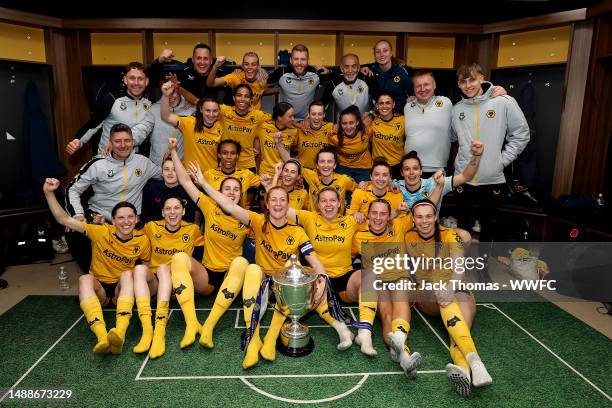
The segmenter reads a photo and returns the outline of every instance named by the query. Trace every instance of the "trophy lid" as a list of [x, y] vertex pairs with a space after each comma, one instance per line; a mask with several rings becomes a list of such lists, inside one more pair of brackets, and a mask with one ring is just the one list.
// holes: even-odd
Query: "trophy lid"
[[290, 265], [277, 271], [273, 277], [273, 281], [280, 284], [289, 285], [302, 285], [307, 284], [313, 281], [317, 278], [317, 273], [312, 268], [298, 264], [296, 255], [291, 255], [290, 261]]

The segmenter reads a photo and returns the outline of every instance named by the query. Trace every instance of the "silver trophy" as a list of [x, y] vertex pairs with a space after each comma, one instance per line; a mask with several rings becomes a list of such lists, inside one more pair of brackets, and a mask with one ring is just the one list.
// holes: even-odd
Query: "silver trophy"
[[280, 310], [292, 320], [284, 324], [281, 330], [277, 347], [280, 352], [290, 357], [300, 357], [310, 354], [314, 347], [314, 343], [310, 335], [308, 327], [300, 323], [299, 319], [315, 307], [316, 280], [318, 275], [312, 268], [299, 265], [296, 256], [292, 255], [290, 260], [291, 265], [279, 270], [272, 278], [274, 283], [273, 287], [277, 304]]

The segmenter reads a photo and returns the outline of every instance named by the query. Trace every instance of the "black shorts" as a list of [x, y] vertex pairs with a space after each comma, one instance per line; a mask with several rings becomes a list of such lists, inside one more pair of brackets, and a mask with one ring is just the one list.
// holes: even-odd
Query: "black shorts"
[[108, 283], [100, 282], [105, 292], [106, 296], [109, 300], [111, 300], [115, 298], [115, 293], [118, 282], [112, 283]]
[[337, 294], [341, 292], [346, 291], [348, 283], [349, 280], [353, 273], [355, 273], [355, 270], [352, 270], [339, 277], [331, 278], [330, 276], [330, 280], [333, 291]]
[[219, 272], [211, 271], [207, 269], [207, 270], [209, 281], [208, 280], [209, 285], [213, 286], [215, 288], [214, 289], [213, 293], [217, 293], [220, 288], [225, 277], [226, 273], [226, 271], [222, 272]]

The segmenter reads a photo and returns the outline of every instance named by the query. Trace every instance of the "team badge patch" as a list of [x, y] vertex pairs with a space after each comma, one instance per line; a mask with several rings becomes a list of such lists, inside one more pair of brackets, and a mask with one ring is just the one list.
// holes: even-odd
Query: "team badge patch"
[[287, 77], [286, 79], [286, 83], [289, 84], [291, 83], [291, 79]]
[[393, 80], [395, 83], [399, 83], [401, 79], [400, 76], [395, 76], [393, 79]]
[[120, 105], [120, 109], [123, 111], [127, 109], [127, 106], [125, 102], [121, 102]]
[[435, 106], [439, 108], [443, 107], [443, 101], [439, 100], [437, 102], [436, 100]]
[[315, 82], [313, 78], [311, 78], [308, 80], [308, 84], [310, 85], [314, 85]]
[[498, 197], [501, 195], [501, 190], [494, 190], [496, 189], [492, 190], [492, 192], [493, 196]]
[[357, 90], [359, 93], [363, 93], [365, 90], [363, 86], [359, 86], [357, 89]]
[[133, 250], [134, 252], [134, 254], [138, 254], [140, 252], [140, 248], [139, 246], [135, 246]]
[[426, 190], [422, 190], [422, 195], [426, 198], [430, 197], [429, 196], [429, 192]]
[[162, 235], [160, 234], [155, 233], [157, 234], [154, 235], [157, 240], [158, 238], [158, 240], [162, 238]]
[[456, 189], [456, 190], [458, 193], [462, 193], [464, 189], [463, 188], [462, 186], [458, 186]]
[[388, 231], [387, 235], [388, 237], [392, 237], [394, 236], [394, 232], [391, 230], [389, 231]]
[[459, 117], [459, 119], [463, 121], [465, 118], [465, 113], [463, 112], [461, 112], [458, 117]]
[[339, 223], [340, 228], [345, 229], [346, 229], [347, 226], [345, 222], [343, 221]]
[[291, 236], [289, 236], [288, 238], [287, 236], [286, 242], [288, 245], [292, 245], [295, 241], [295, 238]]
[[343, 93], [344, 95], [343, 89], [339, 89], [338, 92], [339, 95], [342, 96], [343, 96]]
[[416, 105], [415, 101], [414, 103], [413, 101], [410, 105], [411, 108], [415, 107]]
[[495, 110], [488, 110], [486, 114], [487, 118], [491, 118], [490, 119], [494, 118], [496, 113]]
[[142, 170], [139, 168], [138, 167], [135, 171], [135, 175], [138, 177], [141, 177], [142, 175]]
[[190, 238], [189, 235], [190, 234], [183, 234], [182, 238], [183, 242], [188, 242]]
[[143, 103], [143, 108], [146, 112], [147, 111], [150, 109], [150, 105], [146, 103], [144, 105]]
[[114, 175], [114, 171], [115, 170], [111, 169], [107, 171], [107, 176], [108, 178], [112, 178]]
[[251, 115], [250, 119], [249, 119], [252, 124], [256, 123], [256, 118], [252, 116]]

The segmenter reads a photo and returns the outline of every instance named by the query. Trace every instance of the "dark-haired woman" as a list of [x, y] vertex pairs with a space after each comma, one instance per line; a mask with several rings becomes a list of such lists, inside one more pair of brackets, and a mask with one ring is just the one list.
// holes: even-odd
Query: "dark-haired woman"
[[[135, 353], [149, 352], [149, 356], [153, 359], [160, 357], [165, 353], [165, 336], [172, 285], [170, 266], [173, 255], [180, 252], [191, 255], [195, 246], [203, 245], [204, 239], [198, 225], [183, 220], [186, 210], [187, 201], [179, 196], [168, 196], [163, 201], [161, 207], [162, 221], [151, 221], [145, 224], [143, 231], [151, 242], [152, 255], [146, 280], [148, 287], [138, 287], [135, 281], [136, 302], [146, 302], [146, 299], [139, 299], [139, 297], [145, 297], [157, 294], [157, 306], [154, 330], [149, 326], [151, 315], [150, 302], [147, 309], [148, 313], [148, 318], [143, 325], [143, 334], [139, 343], [134, 349]], [[141, 308], [139, 307], [139, 316], [143, 319]]]
[[255, 152], [260, 150], [259, 142], [256, 138], [256, 129], [263, 123], [270, 120], [271, 116], [267, 113], [251, 107], [253, 99], [253, 89], [247, 84], [237, 84], [233, 90], [233, 94], [234, 106], [221, 105], [221, 121], [223, 124], [223, 130], [222, 139], [231, 139], [240, 143], [241, 149], [236, 169], [249, 169], [252, 173], [257, 173], [256, 166]]
[[[92, 243], [92, 258], [89, 273], [79, 278], [79, 296], [80, 304], [90, 328], [97, 338], [97, 342], [92, 351], [98, 354], [121, 354], [134, 303], [134, 281], [141, 281], [148, 274], [146, 265], [136, 265], [137, 260], [148, 261], [151, 256], [151, 245], [146, 235], [134, 230], [137, 220], [137, 213], [133, 203], [121, 202], [114, 206], [111, 213], [113, 225], [105, 224], [99, 225], [86, 223], [72, 218], [58, 203], [54, 192], [59, 186], [59, 180], [47, 178], [43, 187], [44, 194], [52, 214], [58, 223], [87, 236]], [[107, 332], [101, 308], [116, 298], [116, 327]]]
[[[353, 241], [353, 255], [361, 255], [362, 262], [359, 313], [361, 321], [373, 324], [377, 310], [380, 314], [384, 339], [389, 346], [391, 360], [399, 364], [408, 378], [414, 378], [422, 357], [417, 352], [411, 353], [407, 341], [410, 328], [410, 299], [411, 289], [408, 285], [409, 279], [409, 271], [400, 267], [384, 268], [377, 264], [376, 260], [402, 257], [406, 252], [404, 236], [412, 226], [412, 216], [402, 215], [391, 220], [391, 207], [388, 201], [383, 199], [376, 199], [370, 203], [368, 214], [368, 229], [355, 233]], [[362, 353], [372, 356], [377, 354], [372, 343], [372, 332], [366, 329], [360, 329], [355, 340], [361, 347]], [[400, 209], [406, 211], [406, 205], [402, 203]]]
[[405, 139], [405, 129], [404, 116], [394, 111], [395, 103], [392, 95], [386, 92], [381, 94], [377, 97], [375, 106], [377, 115], [369, 126], [372, 132], [372, 158], [384, 157], [391, 167], [393, 177], [400, 177], [401, 161]]
[[287, 151], [291, 151], [297, 142], [298, 128], [294, 126], [295, 111], [291, 104], [284, 102], [279, 102], [273, 107], [272, 120], [262, 123], [256, 132], [256, 137], [259, 141], [261, 161], [258, 174], [274, 174], [275, 170], [275, 166], [281, 159], [276, 144], [279, 139]]
[[471, 147], [472, 151], [472, 157], [463, 172], [458, 175], [445, 177], [441, 171], [436, 172], [431, 178], [425, 179], [421, 178], [422, 172], [422, 164], [417, 152], [412, 151], [403, 156], [401, 162], [401, 172], [403, 179], [398, 182], [400, 190], [409, 209], [417, 201], [423, 199], [429, 199], [436, 186], [436, 183], [443, 184], [440, 200], [437, 204], [439, 209], [441, 204], [443, 196], [451, 191], [455, 188], [464, 184], [473, 178], [476, 174], [481, 156], [484, 150], [484, 145], [478, 142], [474, 142]]
[[[491, 384], [492, 380], [477, 352], [470, 330], [476, 311], [475, 299], [470, 292], [454, 288], [450, 281], [461, 281], [465, 271], [463, 259], [463, 244], [455, 229], [440, 226], [437, 221], [437, 207], [431, 200], [423, 199], [414, 203], [412, 210], [415, 228], [406, 233], [405, 238], [409, 255], [416, 258], [424, 258], [443, 261], [441, 262], [427, 262], [434, 267], [419, 268], [416, 272], [416, 279], [419, 289], [417, 297], [417, 308], [430, 315], [440, 316], [450, 336], [450, 352], [453, 363], [446, 366], [447, 374], [459, 395], [466, 396], [471, 393], [471, 386], [480, 387]], [[422, 290], [424, 282], [438, 284], [439, 290]], [[446, 283], [445, 289], [439, 282]]]
[[358, 108], [352, 105], [341, 112], [339, 118], [339, 126], [336, 134], [330, 138], [330, 144], [336, 146], [339, 160], [339, 163], [336, 169], [338, 173], [347, 175], [354, 179], [357, 183], [367, 180], [369, 176], [370, 169], [372, 165], [372, 157], [370, 151], [370, 144], [372, 134], [370, 130], [366, 129], [361, 119], [361, 115]]
[[194, 161], [198, 162], [202, 169], [206, 169], [217, 168], [217, 147], [223, 133], [222, 123], [218, 121], [220, 114], [220, 108], [219, 104], [216, 100], [209, 98], [202, 98], [198, 100], [196, 107], [195, 116], [178, 116], [170, 111], [169, 102], [169, 96], [173, 93], [175, 85], [173, 82], [169, 81], [162, 85], [161, 89], [163, 94], [161, 101], [160, 113], [163, 120], [173, 126], [177, 127], [183, 135], [184, 147], [184, 162], [187, 163]]

